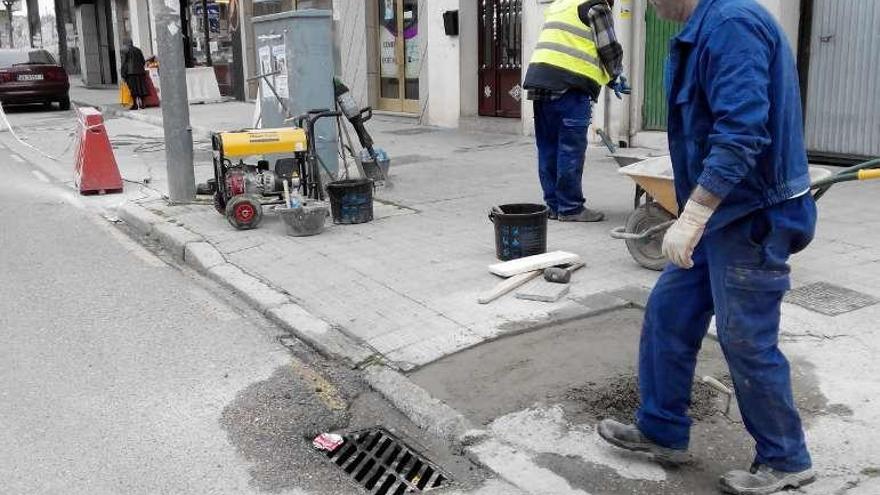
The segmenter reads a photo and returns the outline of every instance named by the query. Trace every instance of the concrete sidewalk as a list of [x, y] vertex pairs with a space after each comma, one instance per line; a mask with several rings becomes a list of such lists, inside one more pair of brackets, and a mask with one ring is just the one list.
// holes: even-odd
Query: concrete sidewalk
[[[162, 118], [160, 109], [120, 113], [142, 120], [114, 119], [107, 122], [123, 175], [130, 180], [124, 196], [88, 199], [105, 208], [132, 202], [144, 209], [143, 227], [208, 270], [224, 266], [215, 276], [232, 283], [243, 275], [267, 291], [250, 299], [265, 311], [287, 321], [299, 319], [299, 331], [312, 336], [339, 335], [337, 351], [362, 363], [379, 360], [405, 373], [429, 371], [445, 357], [506, 336], [635, 305], [634, 288], [649, 288], [658, 276], [637, 266], [621, 241], [611, 240], [607, 231], [623, 224], [632, 207], [632, 184], [600, 148], [589, 150], [584, 186], [590, 206], [605, 211], [609, 220], [598, 225], [550, 223], [548, 248], [581, 254], [588, 266], [575, 275], [569, 295], [558, 303], [526, 302], [509, 295], [489, 305], [478, 305], [476, 297], [499, 281], [485, 269], [495, 261], [493, 229], [486, 216], [492, 204], [540, 201], [534, 144], [531, 138], [420, 127], [397, 119], [377, 118], [368, 126], [375, 139], [392, 156], [391, 187], [379, 190], [374, 223], [351, 226], [328, 226], [327, 232], [312, 238], [287, 238], [279, 220], [267, 210], [263, 225], [255, 231], [237, 232], [208, 203], [170, 207], [164, 199], [164, 160], [160, 129], [145, 122]], [[868, 299], [866, 307], [832, 317], [794, 304], [784, 304], [783, 348], [796, 364], [793, 370], [819, 399], [808, 412], [808, 435], [816, 464], [824, 479], [804, 493], [876, 493], [880, 466], [872, 439], [880, 420], [880, 383], [872, 377], [880, 347], [879, 308]], [[792, 259], [795, 288], [821, 282], [859, 292], [836, 297], [814, 287], [814, 300], [842, 308], [859, 297], [880, 298], [880, 235], [873, 228], [880, 182], [838, 185], [821, 201], [819, 231], [810, 249]], [[587, 463], [607, 469], [653, 494], [676, 488], [664, 474], [640, 465], [644, 460], [611, 461], [594, 450], [571, 452], [564, 445], [535, 442], [529, 431], [555, 431], [554, 435], [592, 435], [590, 428], [555, 410], [547, 398], [541, 408], [503, 411], [490, 418], [469, 418], [459, 428], [482, 421], [496, 437], [472, 450], [472, 455], [527, 492], [540, 492], [514, 468], [548, 455], [579, 456]], [[254, 107], [243, 102], [190, 106], [193, 128], [205, 131], [248, 127]], [[535, 479], [554, 481], [547, 486], [568, 486], [571, 493], [607, 493], [600, 484], [564, 475], [573, 466], [556, 463], [533, 472]], [[62, 127], [28, 126], [11, 117], [31, 141], [61, 148]], [[201, 181], [211, 175], [209, 145], [197, 132], [196, 175]], [[47, 163], [46, 169], [61, 180], [69, 180], [69, 165]], [[634, 485], [617, 485], [618, 493], [631, 493]], [[411, 412], [441, 405], [427, 402]], [[694, 493], [711, 493], [698, 483]], [[441, 395], [425, 381], [428, 393]]]

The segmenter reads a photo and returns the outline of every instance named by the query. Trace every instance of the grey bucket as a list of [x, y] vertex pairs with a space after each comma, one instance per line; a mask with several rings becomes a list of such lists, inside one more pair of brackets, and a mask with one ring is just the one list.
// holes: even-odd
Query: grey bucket
[[317, 235], [323, 232], [326, 220], [329, 213], [329, 206], [324, 202], [309, 202], [297, 208], [289, 208], [282, 205], [276, 206], [275, 210], [285, 225], [289, 236], [300, 237]]

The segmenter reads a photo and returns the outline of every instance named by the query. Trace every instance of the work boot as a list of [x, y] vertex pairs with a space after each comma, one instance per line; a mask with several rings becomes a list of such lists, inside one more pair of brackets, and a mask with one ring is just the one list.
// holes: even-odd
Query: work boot
[[736, 495], [768, 495], [789, 488], [797, 489], [816, 480], [815, 472], [810, 468], [799, 472], [787, 472], [779, 471], [765, 465], [753, 465], [749, 471], [737, 470], [731, 471], [722, 476], [719, 483], [721, 490], [725, 493]]
[[636, 426], [624, 424], [611, 419], [604, 419], [599, 424], [597, 429], [600, 436], [609, 443], [617, 447], [636, 452], [645, 452], [651, 454], [658, 463], [670, 466], [678, 466], [690, 462], [691, 458], [687, 450], [662, 447], [644, 436]]
[[566, 222], [599, 222], [605, 219], [604, 213], [586, 208], [585, 208], [580, 213], [569, 215], [559, 215], [558, 217], [559, 221]]

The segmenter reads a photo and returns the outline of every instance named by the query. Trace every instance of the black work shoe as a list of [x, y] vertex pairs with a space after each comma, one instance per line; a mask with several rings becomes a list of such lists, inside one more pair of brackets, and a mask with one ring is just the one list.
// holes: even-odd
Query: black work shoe
[[765, 465], [752, 466], [749, 471], [737, 470], [731, 471], [722, 476], [719, 482], [721, 490], [725, 493], [736, 495], [768, 495], [789, 488], [797, 489], [815, 481], [816, 477], [815, 473], [812, 469], [808, 469], [794, 473], [779, 471]]
[[578, 214], [570, 215], [559, 215], [559, 220], [563, 222], [599, 222], [605, 219], [604, 213], [596, 210], [591, 210], [586, 208]]
[[558, 213], [552, 210], [549, 210], [548, 208], [548, 219], [553, 220], [557, 220], [558, 218]]
[[617, 447], [636, 452], [645, 452], [651, 454], [658, 463], [670, 466], [677, 466], [691, 462], [691, 457], [687, 450], [665, 448], [656, 444], [642, 434], [636, 426], [623, 424], [611, 419], [604, 419], [599, 424], [597, 429], [600, 436], [609, 443]]

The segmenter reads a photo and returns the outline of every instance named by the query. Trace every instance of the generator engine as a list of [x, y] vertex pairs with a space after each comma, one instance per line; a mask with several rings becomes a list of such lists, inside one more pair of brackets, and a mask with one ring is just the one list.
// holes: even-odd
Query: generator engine
[[256, 166], [246, 164], [242, 161], [236, 166], [227, 170], [225, 187], [231, 196], [246, 194], [262, 196], [273, 196], [279, 194], [283, 191], [282, 179], [286, 178], [290, 181], [291, 177], [283, 177], [276, 175], [276, 173], [269, 169], [269, 162], [265, 160], [260, 160]]
[[[262, 220], [262, 205], [282, 204], [283, 182], [287, 181], [293, 188], [300, 188], [301, 174], [306, 163], [307, 133], [300, 127], [273, 129], [259, 129], [214, 133], [212, 141], [215, 178], [212, 184], [215, 208], [228, 219], [233, 226], [239, 229], [255, 228]], [[246, 159], [266, 155], [293, 155], [293, 158], [282, 158], [277, 160], [274, 171], [270, 169], [269, 161], [260, 159], [255, 164], [247, 163]]]

